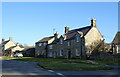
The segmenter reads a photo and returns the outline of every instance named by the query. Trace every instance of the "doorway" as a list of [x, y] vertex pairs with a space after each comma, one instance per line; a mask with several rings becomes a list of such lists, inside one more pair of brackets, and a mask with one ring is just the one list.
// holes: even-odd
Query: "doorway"
[[71, 57], [71, 52], [72, 51], [68, 50], [68, 59], [72, 58]]

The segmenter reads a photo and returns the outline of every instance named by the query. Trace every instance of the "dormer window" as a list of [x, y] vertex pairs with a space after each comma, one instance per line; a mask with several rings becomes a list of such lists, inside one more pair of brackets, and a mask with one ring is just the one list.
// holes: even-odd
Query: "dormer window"
[[39, 43], [39, 46], [42, 46], [42, 43]]
[[63, 39], [60, 39], [60, 44], [63, 44]]
[[45, 47], [47, 44], [46, 42], [43, 43]]
[[80, 36], [78, 35], [76, 35], [76, 42], [80, 42]]

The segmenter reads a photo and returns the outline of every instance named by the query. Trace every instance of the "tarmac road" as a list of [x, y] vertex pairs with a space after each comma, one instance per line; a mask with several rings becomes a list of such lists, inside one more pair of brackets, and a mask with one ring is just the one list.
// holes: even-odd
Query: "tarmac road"
[[48, 71], [41, 68], [36, 65], [36, 63], [34, 63], [30, 62], [32, 63], [28, 62], [19, 61], [9, 60], [3, 60], [2, 63], [2, 75], [55, 75], [53, 73], [49, 72]]

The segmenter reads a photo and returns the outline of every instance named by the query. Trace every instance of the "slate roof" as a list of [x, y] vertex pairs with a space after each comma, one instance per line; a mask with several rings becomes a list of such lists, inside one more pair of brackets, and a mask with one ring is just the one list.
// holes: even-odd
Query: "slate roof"
[[24, 48], [24, 46], [20, 44], [19, 46], [22, 48]]
[[117, 32], [112, 42], [112, 43], [119, 44], [120, 44], [120, 32]]
[[78, 33], [81, 35], [85, 36], [92, 27], [93, 26], [88, 26], [86, 27], [80, 28], [71, 30], [64, 34], [63, 36], [65, 39], [66, 40], [73, 39], [77, 32]]
[[53, 38], [55, 36], [49, 36], [51, 37], [46, 37], [42, 39], [35, 43], [43, 42], [46, 42]]
[[[83, 36], [85, 36], [92, 27], [93, 26], [89, 26], [85, 27], [76, 29], [70, 30], [66, 33], [62, 35], [60, 35], [64, 38], [66, 39], [64, 40], [69, 40], [74, 38], [76, 34], [77, 33], [78, 33]], [[44, 42], [45, 42], [53, 38], [55, 36], [50, 36], [52, 37], [46, 37], [42, 39], [35, 43]], [[58, 38], [56, 41], [55, 39], [52, 43], [52, 44], [56, 44], [59, 40]]]
[[68, 33], [73, 33], [78, 31], [83, 33], [83, 35], [86, 35], [88, 31], [92, 28], [92, 26], [88, 26], [86, 27], [75, 29], [68, 31]]
[[29, 50], [27, 49], [36, 48], [34, 46], [25, 46], [24, 49], [24, 51]]
[[2, 45], [3, 46], [9, 42], [9, 40], [8, 40], [6, 41], [5, 41], [1, 43]]

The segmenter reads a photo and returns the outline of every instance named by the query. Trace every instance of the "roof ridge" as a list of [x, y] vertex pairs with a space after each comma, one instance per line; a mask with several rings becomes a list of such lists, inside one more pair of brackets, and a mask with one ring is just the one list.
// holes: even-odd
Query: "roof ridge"
[[74, 29], [68, 31], [71, 31], [81, 29], [83, 29], [89, 27], [93, 27], [91, 26], [85, 26], [85, 27]]

